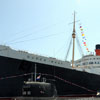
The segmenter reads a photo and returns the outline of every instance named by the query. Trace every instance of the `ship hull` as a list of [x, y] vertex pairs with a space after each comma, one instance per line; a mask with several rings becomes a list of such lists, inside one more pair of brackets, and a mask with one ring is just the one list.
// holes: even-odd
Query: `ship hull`
[[96, 95], [96, 93], [99, 89], [100, 91], [100, 75], [91, 74], [86, 72], [83, 72], [67, 68], [65, 68], [54, 66], [44, 64], [33, 62], [28, 61], [24, 60], [20, 60], [6, 57], [0, 56], [0, 97], [17, 97], [22, 96], [22, 89], [24, 81], [26, 81], [30, 78], [31, 74], [29, 73], [34, 73], [35, 66], [36, 64], [37, 69], [37, 73], [40, 73], [41, 75], [41, 79], [37, 81], [42, 81], [43, 76], [47, 81], [51, 82], [56, 85], [57, 95], [60, 96], [70, 96], [87, 95]]

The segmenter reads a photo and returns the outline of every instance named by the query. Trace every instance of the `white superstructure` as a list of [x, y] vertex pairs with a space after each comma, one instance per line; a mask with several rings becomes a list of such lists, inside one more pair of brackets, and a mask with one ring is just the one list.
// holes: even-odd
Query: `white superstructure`
[[50, 57], [46, 57], [39, 55], [34, 54], [23, 51], [17, 51], [12, 49], [8, 46], [0, 45], [0, 56], [2, 56], [16, 59], [29, 61], [34, 62], [45, 64], [56, 66], [61, 67], [67, 68], [71, 68], [70, 63], [71, 62], [59, 60], [55, 58]]
[[88, 55], [86, 56], [85, 56], [78, 60], [76, 60], [74, 64], [75, 64], [75, 69], [78, 70], [87, 72], [96, 74], [100, 75], [100, 56], [94, 55]]
[[74, 63], [75, 65], [75, 69], [78, 70], [87, 72], [95, 74], [100, 75], [100, 44], [97, 44], [96, 47], [95, 51], [95, 55], [92, 54], [84, 56], [80, 59], [75, 61]]

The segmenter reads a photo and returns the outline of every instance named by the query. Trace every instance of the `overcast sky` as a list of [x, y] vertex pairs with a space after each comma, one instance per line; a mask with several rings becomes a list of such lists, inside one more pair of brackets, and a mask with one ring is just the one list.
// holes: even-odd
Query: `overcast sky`
[[[73, 21], [73, 13], [75, 10], [76, 14], [76, 25], [76, 33], [79, 39], [82, 48], [84, 52], [84, 54], [88, 54], [85, 46], [83, 45], [82, 40], [81, 32], [79, 27], [82, 26], [86, 39], [87, 46], [90, 51], [94, 52], [96, 44], [100, 44], [100, 0], [0, 0], [0, 44], [9, 46], [14, 49], [18, 50], [22, 50], [30, 52], [41, 55], [52, 57], [56, 57], [56, 58], [64, 60], [67, 53], [68, 45], [69, 44], [73, 28], [73, 24], [71, 24]], [[75, 59], [77, 59], [81, 57], [79, 51], [77, 44], [76, 43], [76, 48]], [[68, 59], [71, 60], [71, 55], [72, 51], [70, 48]]]

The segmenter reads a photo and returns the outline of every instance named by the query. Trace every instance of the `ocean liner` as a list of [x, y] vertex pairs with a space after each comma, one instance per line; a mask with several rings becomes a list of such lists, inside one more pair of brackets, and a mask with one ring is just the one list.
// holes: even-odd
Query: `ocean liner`
[[[34, 89], [30, 91], [22, 91], [24, 90], [23, 88], [25, 84], [25, 82], [34, 80], [32, 81], [42, 82], [44, 79], [47, 84], [50, 84], [54, 86], [57, 92], [57, 96], [96, 96], [98, 90], [99, 91], [100, 89], [100, 45], [97, 45], [96, 51], [96, 55], [90, 55], [82, 57], [83, 58], [76, 61], [74, 61], [74, 46], [73, 44], [73, 48], [72, 67], [71, 64], [69, 61], [62, 61], [55, 58], [50, 57], [46, 57], [22, 51], [17, 51], [13, 49], [12, 49], [8, 46], [0, 45], [0, 97], [17, 97], [24, 96], [26, 93], [28, 97], [32, 96], [31, 94]], [[74, 25], [72, 37], [73, 37], [73, 43], [74, 45], [75, 37], [75, 15], [74, 17]], [[35, 92], [39, 91], [38, 92], [39, 94], [35, 96], [40, 96], [41, 92], [36, 89]], [[39, 79], [38, 80], [35, 78], [39, 77]], [[35, 72], [35, 67], [36, 69], [36, 75]], [[30, 76], [33, 75], [32, 77]]]

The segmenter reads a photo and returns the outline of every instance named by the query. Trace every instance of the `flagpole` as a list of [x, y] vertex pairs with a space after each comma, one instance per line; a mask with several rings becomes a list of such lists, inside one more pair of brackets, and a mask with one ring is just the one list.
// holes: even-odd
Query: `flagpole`
[[37, 73], [36, 72], [37, 72], [36, 65], [35, 63], [35, 72], [34, 80], [36, 83], [36, 77]]

